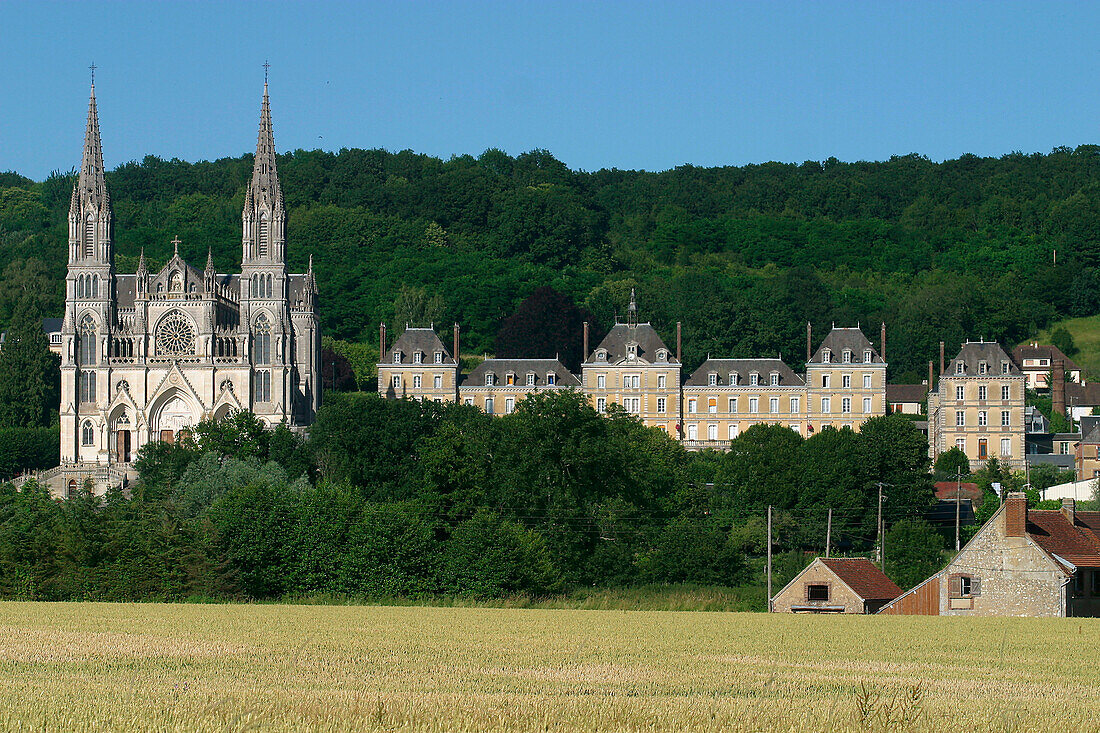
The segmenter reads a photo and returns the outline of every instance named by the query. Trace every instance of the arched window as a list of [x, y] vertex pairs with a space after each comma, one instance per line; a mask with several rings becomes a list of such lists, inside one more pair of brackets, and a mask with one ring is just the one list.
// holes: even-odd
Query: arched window
[[84, 276], [80, 275], [77, 279], [76, 284], [76, 298], [84, 298]]
[[177, 271], [173, 271], [169, 277], [169, 292], [183, 292], [183, 280], [182, 275]]
[[95, 247], [95, 221], [90, 215], [85, 222], [84, 255], [87, 259], [94, 257]]
[[96, 332], [96, 325], [91, 316], [85, 315], [82, 319], [79, 326], [78, 341], [78, 364], [87, 366], [96, 364], [97, 360], [96, 355], [97, 351], [96, 346], [97, 337]]
[[155, 340], [158, 355], [193, 355], [195, 351], [195, 331], [189, 319], [179, 311], [172, 311], [157, 325]]
[[99, 280], [98, 275], [93, 275], [92, 280], [91, 297], [95, 298], [99, 298]]
[[268, 253], [268, 244], [269, 226], [266, 214], [261, 212], [259, 223], [258, 250], [258, 255], [262, 257], [266, 257]]
[[273, 275], [269, 273], [266, 277], [266, 293], [265, 297], [273, 297]]
[[265, 315], [262, 314], [256, 319], [253, 336], [253, 360], [256, 365], [267, 365], [271, 363], [271, 327]]
[[70, 479], [68, 483], [68, 498], [72, 498], [76, 496], [78, 483], [75, 479]]
[[90, 446], [94, 444], [94, 429], [90, 420], [83, 421], [81, 432], [81, 441], [83, 446]]

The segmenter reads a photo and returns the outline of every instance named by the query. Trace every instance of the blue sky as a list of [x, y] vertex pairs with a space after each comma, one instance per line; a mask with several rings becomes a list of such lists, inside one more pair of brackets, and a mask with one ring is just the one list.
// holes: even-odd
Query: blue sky
[[735, 165], [772, 160], [877, 160], [917, 151], [938, 161], [968, 152], [990, 155], [1099, 142], [1100, 3], [555, 2], [219, 3], [28, 3], [0, 0], [0, 170], [15, 170], [37, 179], [78, 164], [87, 101], [89, 65], [94, 60], [105, 156], [108, 167], [149, 154], [195, 160], [237, 155], [253, 150], [265, 59], [271, 62], [271, 92], [277, 147], [283, 150], [349, 147], [407, 149], [445, 157], [499, 147], [513, 154], [546, 147], [572, 168], [669, 168], [680, 164]]

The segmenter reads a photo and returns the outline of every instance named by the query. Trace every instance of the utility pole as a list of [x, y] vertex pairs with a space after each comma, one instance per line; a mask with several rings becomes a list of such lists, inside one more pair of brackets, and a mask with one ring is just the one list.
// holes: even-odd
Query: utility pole
[[830, 558], [831, 538], [832, 508], [830, 507], [828, 511], [827, 526], [825, 550], [825, 557]]
[[878, 483], [878, 501], [877, 505], [878, 519], [877, 518], [878, 560], [880, 567], [883, 560], [882, 543], [882, 492], [883, 484], [880, 480]]
[[769, 504], [767, 516], [767, 610], [770, 614], [772, 610], [772, 506]]
[[957, 554], [960, 550], [960, 514], [961, 492], [961, 466], [957, 470], [956, 510], [955, 515], [955, 548]]

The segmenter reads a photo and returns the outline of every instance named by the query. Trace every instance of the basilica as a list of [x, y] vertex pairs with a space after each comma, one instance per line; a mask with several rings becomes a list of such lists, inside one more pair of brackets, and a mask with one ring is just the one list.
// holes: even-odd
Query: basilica
[[178, 255], [179, 237], [173, 239], [175, 253], [157, 273], [149, 270], [143, 253], [134, 274], [115, 271], [111, 201], [106, 185], [94, 84], [91, 91], [81, 167], [70, 206], [65, 314], [61, 330], [61, 466], [48, 478], [53, 493], [63, 495], [90, 478], [99, 494], [110, 485], [125, 482], [138, 449], [150, 441], [177, 441], [202, 420], [220, 419], [235, 411], [250, 410], [271, 427], [284, 422], [294, 430], [311, 424], [320, 400], [320, 334], [312, 260], [306, 273], [289, 274], [286, 262], [286, 211], [278, 176], [267, 85], [265, 81], [254, 167], [242, 211], [242, 271], [232, 274], [216, 272], [210, 254], [203, 268], [192, 266]]

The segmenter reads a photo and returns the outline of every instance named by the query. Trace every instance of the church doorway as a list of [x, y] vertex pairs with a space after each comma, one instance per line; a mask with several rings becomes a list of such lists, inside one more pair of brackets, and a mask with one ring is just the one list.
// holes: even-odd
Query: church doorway
[[177, 395], [169, 399], [161, 408], [157, 414], [154, 427], [163, 442], [172, 443], [177, 441], [189, 434], [194, 421], [192, 412], [188, 405], [181, 397]]
[[127, 429], [119, 429], [116, 434], [117, 456], [118, 461], [122, 463], [128, 463], [132, 461], [131, 450], [131, 432]]

